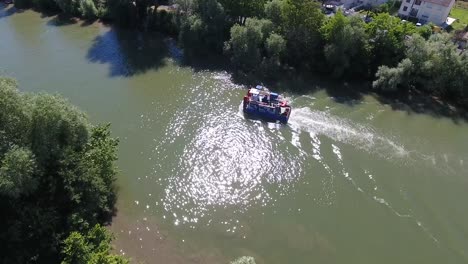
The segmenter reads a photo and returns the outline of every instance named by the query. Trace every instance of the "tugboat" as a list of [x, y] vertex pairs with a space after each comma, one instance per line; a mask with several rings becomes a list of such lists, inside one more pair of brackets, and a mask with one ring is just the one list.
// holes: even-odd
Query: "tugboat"
[[249, 89], [246, 96], [244, 96], [243, 103], [243, 110], [245, 114], [261, 118], [265, 120], [274, 122], [278, 121], [282, 123], [287, 123], [289, 119], [291, 112], [291, 106], [289, 106], [286, 100], [284, 100], [282, 96], [276, 93], [270, 91], [265, 87], [259, 85], [254, 88]]

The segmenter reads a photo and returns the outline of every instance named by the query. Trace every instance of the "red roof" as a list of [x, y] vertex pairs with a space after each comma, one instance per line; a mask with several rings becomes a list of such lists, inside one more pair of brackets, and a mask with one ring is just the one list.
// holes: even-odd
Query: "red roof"
[[456, 0], [423, 0], [426, 2], [435, 4], [440, 5], [447, 7], [450, 6], [451, 2]]

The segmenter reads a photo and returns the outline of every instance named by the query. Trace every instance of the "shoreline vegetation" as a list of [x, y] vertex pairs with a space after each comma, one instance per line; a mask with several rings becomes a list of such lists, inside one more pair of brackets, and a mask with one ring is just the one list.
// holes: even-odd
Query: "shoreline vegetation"
[[0, 77], [0, 210], [2, 211], [0, 235], [0, 254], [2, 263], [54, 263], [71, 264], [75, 263], [124, 264], [129, 262], [122, 257], [112, 254], [111, 235], [104, 226], [110, 223], [112, 217], [115, 213], [116, 191], [116, 170], [115, 165], [118, 140], [110, 136], [109, 125], [91, 126], [85, 114], [57, 95], [22, 93], [18, 91], [16, 80]]
[[468, 108], [468, 53], [458, 49], [451, 34], [433, 32], [432, 25], [418, 26], [400, 19], [385, 12], [389, 8], [375, 8], [371, 21], [367, 23], [359, 16], [345, 16], [340, 12], [330, 17], [323, 14], [320, 3], [308, 0], [261, 0], [257, 1], [243, 0], [175, 0], [169, 1], [129, 0], [15, 0], [16, 8], [34, 8], [42, 12], [51, 12], [58, 15], [59, 21], [72, 23], [77, 17], [89, 23], [98, 20], [104, 23], [140, 32], [158, 32], [177, 39], [178, 44], [184, 51], [184, 59], [189, 62], [211, 57], [218, 58], [230, 66], [224, 67], [233, 73], [234, 81], [248, 84], [263, 83], [272, 85], [297, 83], [309, 80], [311, 76], [319, 76], [331, 81], [357, 85], [342, 85], [342, 89], [333, 89], [338, 95], [357, 94], [374, 94], [382, 102], [397, 108], [418, 112], [426, 112], [436, 116], [447, 116], [455, 120], [468, 119], [465, 112]]

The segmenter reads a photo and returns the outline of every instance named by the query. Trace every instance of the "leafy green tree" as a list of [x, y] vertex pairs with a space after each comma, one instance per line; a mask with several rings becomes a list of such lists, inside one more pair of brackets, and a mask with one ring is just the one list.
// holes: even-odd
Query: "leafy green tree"
[[57, 263], [60, 259], [61, 240], [73, 231], [87, 232], [93, 225], [106, 223], [110, 218], [114, 210], [115, 199], [115, 167], [117, 140], [110, 137], [109, 125], [101, 126], [91, 126], [84, 114], [60, 97], [43, 94], [35, 95], [18, 93], [15, 80], [0, 77], [0, 208], [3, 216], [0, 220], [0, 254], [4, 263]]
[[394, 66], [404, 58], [405, 45], [404, 43], [406, 36], [410, 36], [417, 32], [417, 27], [412, 23], [406, 22], [402, 22], [399, 18], [392, 16], [387, 13], [381, 13], [374, 16], [372, 21], [366, 25], [366, 31], [369, 36], [372, 56], [371, 59], [371, 71], [375, 72], [380, 65]]
[[380, 67], [376, 75], [377, 79], [373, 83], [374, 88], [387, 91], [406, 90], [413, 88], [421, 89], [431, 93], [447, 96], [466, 97], [467, 93], [466, 83], [468, 80], [468, 56], [465, 54], [460, 54], [452, 40], [448, 34], [437, 34], [433, 35], [427, 40], [416, 34], [407, 40], [406, 54], [406, 58], [393, 68], [385, 66]]
[[244, 24], [246, 18], [251, 17], [260, 17], [263, 15], [264, 5], [268, 0], [258, 0], [254, 1], [250, 0], [219, 0], [220, 4], [225, 8], [226, 13], [235, 23]]
[[284, 0], [273, 0], [267, 2], [264, 7], [264, 11], [267, 19], [271, 20], [276, 26], [280, 27], [283, 25], [284, 19], [283, 15], [285, 11], [286, 1]]
[[196, 1], [198, 0], [173, 0], [172, 2], [180, 7], [178, 9], [181, 13], [185, 14], [189, 14], [189, 15], [193, 14], [193, 13], [196, 8]]
[[281, 35], [274, 33], [272, 33], [266, 40], [265, 46], [268, 56], [277, 60], [279, 60], [284, 53], [286, 49], [286, 43], [285, 39]]
[[231, 38], [225, 48], [230, 52], [232, 63], [237, 67], [244, 70], [252, 70], [261, 63], [262, 57], [262, 46], [269, 35], [272, 31], [273, 25], [271, 21], [262, 19], [248, 18], [246, 22], [245, 26], [235, 25], [231, 28]]
[[94, 19], [98, 17], [99, 13], [99, 12], [94, 3], [92, 0], [81, 0], [80, 3], [79, 11], [80, 11], [82, 17], [88, 19]]
[[28, 137], [31, 127], [28, 109], [24, 108], [19, 102], [27, 101], [29, 99], [17, 92], [17, 84], [15, 80], [8, 78], [0, 78], [0, 133], [0, 157], [4, 155], [4, 153], [8, 151], [11, 146], [18, 145], [25, 145], [28, 141]]
[[190, 55], [205, 53], [209, 51], [217, 53], [221, 53], [223, 49], [223, 44], [225, 39], [227, 26], [226, 17], [223, 6], [215, 0], [196, 0], [194, 13], [182, 18], [182, 23], [179, 36], [180, 41], [186, 52]]
[[14, 146], [5, 154], [0, 166], [0, 193], [5, 196], [14, 198], [18, 198], [22, 195], [28, 195], [32, 193], [36, 190], [38, 184], [37, 180], [33, 175], [36, 168], [36, 165], [34, 157], [30, 150], [21, 148]]
[[404, 59], [399, 63], [397, 67], [392, 68], [385, 65], [381, 66], [378, 70], [376, 74], [376, 79], [373, 83], [373, 87], [380, 90], [385, 91], [395, 91], [401, 88], [408, 89], [412, 87], [411, 85], [412, 77], [411, 75], [414, 68], [412, 61], [408, 59]]
[[75, 16], [80, 14], [79, 10], [80, 6], [80, 1], [78, 0], [55, 0], [55, 1], [62, 12], [67, 15], [74, 16]]
[[368, 38], [364, 28], [364, 23], [360, 18], [356, 17], [347, 18], [340, 12], [339, 12], [323, 25], [321, 31], [326, 42], [324, 50], [326, 61], [334, 77], [338, 78], [347, 77], [367, 77], [368, 73], [368, 59], [369, 55], [368, 42]]
[[274, 26], [270, 20], [264, 19], [248, 18], [246, 21], [245, 26], [235, 25], [231, 28], [231, 39], [226, 43], [225, 50], [231, 56], [231, 60], [234, 66], [245, 72], [254, 72], [260, 69], [264, 74], [270, 70], [273, 70], [280, 66], [280, 59], [286, 48], [286, 41], [282, 36], [273, 32]]
[[281, 74], [282, 59], [284, 56], [286, 49], [286, 40], [280, 35], [276, 33], [273, 33], [266, 39], [265, 44], [266, 55], [263, 59], [261, 67], [262, 75], [266, 78], [273, 80], [277, 79]]
[[307, 66], [316, 66], [320, 63], [316, 60], [321, 57], [321, 38], [320, 29], [324, 21], [324, 17], [318, 2], [307, 0], [286, 0], [283, 11], [283, 20], [282, 31], [287, 41], [287, 58], [290, 65], [298, 67]]
[[277, 77], [279, 69], [281, 65], [281, 59], [285, 52], [286, 48], [286, 40], [279, 34], [274, 32], [275, 25], [270, 20], [253, 18], [247, 18], [246, 22], [244, 26], [237, 24], [231, 28], [231, 37], [225, 46], [225, 51], [231, 58], [232, 64], [239, 70], [245, 73], [254, 73], [269, 78]]
[[62, 264], [80, 264], [84, 263], [93, 264], [126, 264], [130, 262], [118, 255], [111, 254], [111, 244], [112, 237], [104, 227], [97, 225], [84, 235], [78, 232], [72, 232], [64, 241], [62, 252], [64, 256]]

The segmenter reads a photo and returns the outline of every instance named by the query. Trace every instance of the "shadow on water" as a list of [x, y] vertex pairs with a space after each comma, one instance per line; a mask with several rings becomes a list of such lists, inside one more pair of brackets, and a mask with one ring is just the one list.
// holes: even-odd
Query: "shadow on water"
[[240, 85], [253, 87], [259, 84], [269, 87], [273, 90], [279, 92], [286, 92], [296, 94], [300, 94], [314, 92], [320, 90], [325, 90], [336, 102], [349, 105], [355, 105], [361, 102], [365, 93], [368, 84], [356, 83], [350, 83], [339, 80], [335, 80], [328, 76], [319, 76], [318, 74], [302, 73], [298, 73], [292, 70], [285, 70], [274, 74], [274, 78], [269, 78], [253, 73], [245, 73], [239, 72], [231, 67], [229, 59], [220, 55], [204, 55], [202, 56], [186, 56], [182, 55], [180, 60], [178, 60], [181, 66], [186, 66], [191, 68], [195, 71], [225, 71], [231, 73], [233, 83]]
[[468, 122], [468, 109], [467, 111], [468, 102], [459, 102], [458, 105], [452, 104], [446, 100], [414, 90], [413, 90], [405, 94], [393, 95], [381, 94], [375, 96], [380, 103], [388, 105], [394, 110], [403, 111], [410, 115], [413, 114], [425, 114], [437, 118], [448, 118], [452, 119], [454, 123], [459, 124], [462, 122]]
[[308, 93], [312, 93], [317, 91], [324, 90], [335, 102], [352, 106], [357, 105], [361, 103], [366, 92], [367, 88], [366, 84], [360, 83], [347, 82], [342, 80], [337, 80], [327, 76], [309, 73], [298, 73], [294, 71], [278, 73], [273, 80], [250, 75], [234, 74], [233, 77], [234, 82], [246, 85], [253, 85], [260, 84], [265, 85], [279, 92], [286, 92], [298, 95]]
[[291, 71], [284, 71], [272, 81], [258, 76], [246, 74], [238, 74], [231, 67], [228, 59], [223, 56], [215, 56], [211, 55], [194, 57], [184, 56], [184, 52], [177, 47], [176, 41], [154, 33], [144, 33], [113, 28], [96, 38], [87, 55], [88, 60], [95, 63], [110, 64], [110, 77], [128, 77], [151, 70], [155, 70], [165, 65], [165, 58], [171, 57], [182, 66], [190, 67], [195, 71], [226, 71], [232, 73], [232, 81], [237, 84], [248, 86], [262, 84], [271, 87], [274, 91], [301, 94], [324, 90], [335, 102], [352, 106], [360, 105], [366, 95], [371, 95], [384, 104], [390, 105], [395, 110], [405, 111], [409, 114], [427, 114], [437, 118], [450, 118], [456, 123], [468, 120], [467, 110], [460, 106], [456, 107], [444, 101], [426, 94], [413, 92], [407, 95], [397, 95], [377, 94], [372, 90], [369, 82], [349, 82], [333, 79], [329, 76]]
[[144, 73], [150, 70], [155, 70], [165, 65], [164, 59], [168, 56], [168, 49], [163, 37], [158, 34], [149, 34], [133, 31], [123, 30], [112, 28], [103, 34], [96, 37], [92, 45], [87, 54], [87, 59], [93, 63], [108, 64], [110, 67], [109, 77], [131, 77], [131, 76]]
[[58, 14], [55, 12], [50, 12], [38, 11], [41, 12], [41, 18], [45, 18], [54, 17], [46, 23], [49, 26], [54, 26], [58, 27], [72, 25], [76, 24], [80, 24], [81, 27], [86, 27], [91, 25], [95, 23], [99, 19], [90, 19], [84, 20], [74, 17], [67, 16], [62, 14]]
[[[54, 26], [58, 27], [72, 25], [77, 23], [78, 22], [77, 19], [72, 18], [68, 17], [63, 17], [59, 15], [57, 15], [47, 22], [48, 27], [49, 26]], [[46, 15], [43, 16], [46, 17], [51, 17], [47, 15]], [[52, 16], [54, 15], [50, 15]]]

